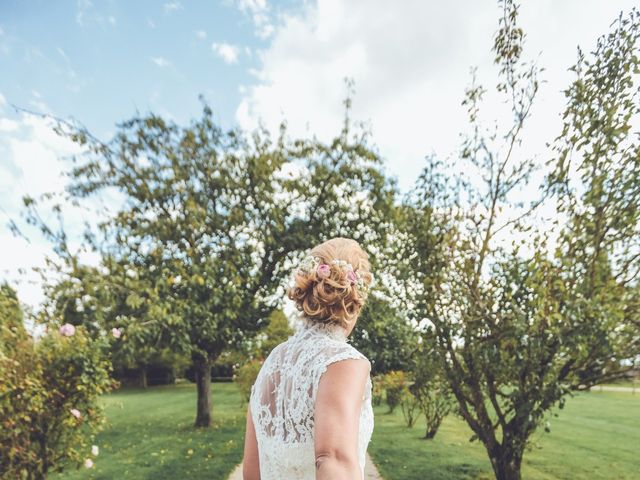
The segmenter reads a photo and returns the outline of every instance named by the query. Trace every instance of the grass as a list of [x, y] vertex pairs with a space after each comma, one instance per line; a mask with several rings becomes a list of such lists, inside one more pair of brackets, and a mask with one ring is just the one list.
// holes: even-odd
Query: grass
[[[637, 390], [640, 390], [640, 380], [636, 380], [635, 382], [631, 380], [620, 380], [620, 381], [603, 384], [603, 386], [624, 387], [626, 387], [631, 388], [635, 386]], [[591, 388], [593, 389], [591, 390], [598, 390], [599, 386], [595, 386]]]
[[229, 383], [214, 383], [213, 387], [214, 425], [211, 429], [193, 429], [196, 402], [195, 387], [189, 384], [166, 387], [154, 387], [147, 390], [137, 389], [120, 390], [104, 397], [108, 423], [96, 441], [101, 450], [93, 469], [69, 470], [51, 477], [57, 480], [94, 479], [98, 480], [117, 479], [188, 479], [226, 479], [228, 475], [241, 460], [243, 447], [245, 412], [236, 386]]
[[[557, 418], [551, 418], [551, 433], [535, 433], [532, 449], [526, 452], [523, 463], [523, 478], [528, 480], [575, 479], [639, 479], [640, 461], [636, 448], [640, 443], [640, 396], [627, 393], [601, 392], [583, 393], [567, 401], [567, 405]], [[387, 415], [385, 407], [377, 407], [374, 435], [369, 451], [385, 480], [423, 480], [428, 473], [429, 480], [448, 479], [493, 479], [493, 474], [485, 451], [481, 443], [468, 443], [471, 432], [462, 420], [452, 417], [446, 419], [434, 440], [428, 441], [419, 438], [424, 435], [421, 421], [412, 429], [406, 428], [400, 411]]]
[[[224, 480], [242, 458], [244, 429], [244, 412], [237, 389], [233, 384], [215, 383], [213, 389], [215, 426], [208, 430], [193, 429], [195, 410], [195, 389], [193, 384], [119, 391], [104, 397], [108, 423], [96, 442], [101, 448], [94, 469], [69, 470], [51, 477], [58, 480], [93, 479], [191, 479]], [[523, 476], [527, 480], [576, 479], [639, 479], [640, 463], [635, 447], [640, 444], [640, 395], [611, 392], [590, 392], [570, 399], [559, 417], [551, 419], [551, 434], [535, 434], [533, 449], [525, 454]], [[434, 441], [421, 440], [424, 434], [421, 419], [413, 429], [405, 428], [400, 410], [392, 414], [385, 414], [386, 407], [376, 407], [376, 421], [373, 439], [369, 450], [385, 480], [439, 480], [493, 479], [492, 472], [484, 448], [477, 442], [469, 443], [470, 431], [464, 422], [454, 417], [447, 417]]]

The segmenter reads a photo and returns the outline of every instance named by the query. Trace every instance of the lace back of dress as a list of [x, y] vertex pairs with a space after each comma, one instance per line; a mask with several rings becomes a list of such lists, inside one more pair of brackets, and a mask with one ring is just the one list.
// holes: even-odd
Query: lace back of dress
[[345, 341], [344, 334], [317, 326], [304, 328], [286, 342], [276, 347], [264, 363], [252, 389], [250, 405], [258, 442], [261, 468], [261, 478], [265, 480], [280, 478], [314, 478], [315, 465], [314, 444], [314, 419], [315, 401], [320, 378], [328, 366], [333, 362], [350, 358], [365, 358]]
[[303, 334], [301, 338], [295, 336], [275, 349], [263, 366], [255, 386], [253, 394], [258, 411], [253, 414], [259, 419], [259, 425], [255, 426], [263, 436], [285, 443], [302, 443], [312, 440], [313, 414], [318, 376], [317, 365], [324, 363], [325, 351], [331, 350], [329, 341], [326, 345], [316, 342], [309, 344]]

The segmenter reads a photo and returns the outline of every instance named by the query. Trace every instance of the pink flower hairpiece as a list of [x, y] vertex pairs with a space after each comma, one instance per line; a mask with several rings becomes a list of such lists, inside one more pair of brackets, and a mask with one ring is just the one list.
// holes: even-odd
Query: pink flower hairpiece
[[307, 275], [313, 272], [321, 279], [328, 278], [330, 275], [331, 267], [333, 264], [344, 271], [347, 279], [351, 285], [356, 285], [357, 288], [367, 295], [369, 287], [362, 276], [359, 271], [355, 270], [351, 264], [341, 259], [335, 259], [330, 262], [330, 264], [323, 263], [319, 257], [309, 255], [302, 260], [297, 270], [297, 274]]
[[316, 267], [316, 272], [319, 278], [326, 278], [330, 276], [330, 266], [326, 264], [319, 264], [317, 268]]

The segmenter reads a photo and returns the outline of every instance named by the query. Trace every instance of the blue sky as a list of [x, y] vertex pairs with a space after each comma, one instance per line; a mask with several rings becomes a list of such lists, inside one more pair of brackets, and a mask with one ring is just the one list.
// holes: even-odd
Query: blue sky
[[[198, 94], [202, 94], [215, 109], [219, 121], [226, 125], [232, 124], [239, 99], [239, 87], [252, 81], [249, 70], [257, 66], [257, 50], [264, 47], [268, 39], [257, 36], [251, 12], [230, 1], [131, 1], [39, 1], [5, 0], [0, 5], [0, 24], [3, 31], [2, 41], [0, 91], [8, 101], [21, 107], [42, 111], [43, 103], [58, 116], [74, 116], [98, 133], [105, 135], [112, 131], [113, 124], [140, 111], [154, 110], [184, 122], [199, 110]], [[221, 57], [214, 49], [213, 44], [227, 44], [237, 49], [237, 59]]]
[[[367, 122], [390, 175], [396, 177], [402, 190], [408, 189], [422, 168], [424, 156], [433, 153], [443, 157], [455, 157], [465, 125], [465, 113], [460, 104], [472, 67], [477, 67], [479, 80], [489, 86], [496, 84], [490, 51], [499, 13], [496, 0], [459, 0], [452, 2], [413, 0], [394, 2], [387, 0], [55, 0], [1, 0], [0, 9], [0, 280], [7, 279], [18, 288], [21, 299], [34, 307], [42, 300], [39, 278], [29, 269], [43, 265], [45, 256], [51, 253], [50, 245], [29, 229], [31, 243], [11, 235], [6, 222], [20, 218], [22, 195], [64, 191], [69, 156], [78, 152], [77, 147], [55, 135], [46, 119], [13, 110], [12, 105], [65, 118], [74, 117], [105, 140], [114, 132], [114, 125], [140, 112], [152, 111], [183, 124], [200, 112], [199, 94], [203, 94], [223, 127], [255, 128], [260, 123], [273, 131], [286, 118], [291, 135], [316, 135], [325, 139], [340, 131], [346, 76], [355, 80], [354, 119]], [[573, 75], [567, 69], [574, 63], [578, 44], [588, 52], [621, 11], [629, 11], [638, 0], [531, 0], [522, 2], [521, 24], [527, 33], [527, 57], [536, 58], [545, 69], [544, 81], [519, 153], [544, 161], [550, 154], [545, 145], [559, 133], [563, 94]], [[88, 214], [69, 208], [65, 212], [67, 227], [77, 234]], [[503, 106], [489, 96], [482, 114], [489, 121], [504, 118]], [[536, 192], [520, 191], [524, 200]]]

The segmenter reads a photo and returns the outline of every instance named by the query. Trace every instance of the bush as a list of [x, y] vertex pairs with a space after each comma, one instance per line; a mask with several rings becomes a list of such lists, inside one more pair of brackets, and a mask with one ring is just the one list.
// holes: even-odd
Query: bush
[[422, 349], [416, 352], [412, 374], [412, 383], [408, 388], [425, 418], [426, 427], [424, 439], [433, 439], [437, 432], [444, 418], [454, 409], [455, 401], [443, 370], [443, 364], [435, 349], [429, 348], [431, 339], [427, 338], [424, 343]]
[[391, 371], [381, 376], [382, 387], [386, 394], [386, 402], [389, 408], [389, 413], [392, 413], [398, 405], [400, 405], [407, 382], [405, 373], [402, 371]]
[[418, 400], [410, 390], [409, 388], [405, 387], [402, 393], [400, 404], [403, 416], [406, 424], [409, 429], [414, 426], [417, 420], [418, 416], [420, 412], [420, 403]]
[[20, 338], [0, 322], [0, 345], [12, 345], [12, 349], [0, 348], [0, 478], [34, 480], [43, 480], [50, 471], [60, 471], [69, 465], [92, 467], [98, 448], [91, 446], [91, 441], [102, 422], [102, 414], [97, 402], [98, 396], [114, 387], [110, 378], [110, 364], [106, 359], [105, 352], [106, 344], [91, 339], [82, 328], [69, 328], [64, 335], [57, 331], [47, 334], [36, 342], [29, 336]]
[[383, 375], [378, 375], [372, 378], [372, 406], [381, 406], [384, 395]]
[[252, 387], [257, 377], [263, 362], [257, 359], [254, 359], [249, 361], [237, 369], [234, 377], [234, 381], [238, 387], [242, 395], [244, 401], [248, 402], [250, 397]]

